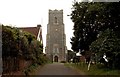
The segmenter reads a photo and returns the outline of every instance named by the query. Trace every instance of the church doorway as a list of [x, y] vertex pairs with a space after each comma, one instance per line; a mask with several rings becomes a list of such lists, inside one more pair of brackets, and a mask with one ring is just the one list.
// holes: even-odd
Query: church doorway
[[58, 62], [58, 56], [55, 56], [54, 58], [54, 62]]

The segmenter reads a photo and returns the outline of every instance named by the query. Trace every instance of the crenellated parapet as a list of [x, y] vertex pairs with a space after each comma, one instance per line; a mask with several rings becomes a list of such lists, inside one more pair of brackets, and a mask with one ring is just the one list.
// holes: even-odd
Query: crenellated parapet
[[60, 10], [56, 10], [58, 9], [53, 10], [49, 9], [49, 24], [54, 24], [57, 20], [57, 24], [63, 24], [63, 10], [62, 9]]
[[54, 10], [49, 9], [49, 12], [63, 12], [63, 9], [59, 10], [56, 9]]

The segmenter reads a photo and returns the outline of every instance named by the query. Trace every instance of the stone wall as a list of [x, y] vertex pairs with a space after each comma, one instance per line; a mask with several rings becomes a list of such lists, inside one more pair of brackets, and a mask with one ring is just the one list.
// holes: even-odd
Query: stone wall
[[49, 59], [50, 57], [52, 61], [54, 61], [54, 57], [57, 56], [58, 57], [58, 61], [65, 61], [66, 59], [65, 60], [66, 56], [65, 58], [66, 54], [65, 55], [66, 47], [65, 49], [66, 45], [66, 36], [64, 31], [63, 16], [63, 10], [49, 10], [49, 17], [48, 15], [49, 18], [47, 28], [46, 43], [46, 53], [49, 57]]

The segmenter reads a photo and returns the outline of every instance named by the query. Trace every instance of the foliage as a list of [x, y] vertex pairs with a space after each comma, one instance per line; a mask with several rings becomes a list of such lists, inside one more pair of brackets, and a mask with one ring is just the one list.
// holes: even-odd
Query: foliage
[[100, 3], [94, 2], [87, 3], [79, 2], [74, 2], [71, 15], [71, 18], [74, 23], [74, 27], [73, 28], [74, 32], [74, 36], [71, 39], [71, 43], [73, 51], [78, 52], [78, 49], [85, 50], [85, 56], [87, 52], [86, 51], [92, 52], [96, 54], [97, 54], [97, 57], [99, 60], [101, 56], [102, 58], [104, 53], [105, 53], [109, 61], [108, 64], [109, 64], [109, 68], [120, 68], [120, 61], [119, 63], [120, 57], [119, 58], [120, 54], [120, 21], [120, 2], [115, 3], [113, 2], [107, 2], [103, 3], [99, 2]]
[[[8, 27], [4, 27], [3, 25], [2, 34], [2, 42], [3, 40], [2, 45], [3, 50], [2, 55], [4, 57], [10, 57], [8, 56], [12, 57], [16, 57], [18, 54], [18, 49], [19, 51], [17, 44], [16, 42], [15, 44], [14, 32], [13, 34], [12, 28]], [[11, 50], [12, 50], [12, 51], [11, 52]]]
[[72, 58], [76, 56], [76, 55], [73, 51], [69, 50], [68, 51], [67, 58], [69, 63], [71, 59], [74, 59]]
[[59, 63], [66, 63], [66, 61], [62, 61]]
[[120, 57], [119, 58], [120, 52], [120, 46], [119, 48], [120, 44], [120, 39], [116, 37], [115, 32], [113, 30], [109, 29], [106, 30], [100, 34], [100, 35], [97, 40], [92, 43], [90, 47], [90, 49], [92, 52], [97, 54], [97, 56], [102, 57], [103, 57], [104, 52], [105, 53], [109, 61], [109, 63], [110, 67], [115, 68], [120, 68], [120, 61], [119, 63]]
[[42, 65], [48, 62], [48, 58], [46, 56], [42, 55], [41, 54], [38, 58], [38, 62], [36, 62], [40, 65]]
[[[22, 31], [17, 28], [13, 27], [7, 26], [2, 25], [2, 46], [3, 50], [2, 55], [4, 62], [8, 63], [7, 62], [7, 61], [4, 60], [8, 60], [6, 59], [10, 57], [10, 59], [12, 59], [17, 60], [17, 58], [20, 59], [20, 57], [27, 61], [27, 60], [31, 60], [33, 64], [35, 63], [39, 64], [43, 64], [47, 62], [47, 60], [45, 56], [43, 56], [43, 47], [41, 43], [35, 39], [35, 36], [27, 32]], [[14, 67], [10, 67], [12, 68], [16, 68], [16, 67], [15, 65]], [[18, 66], [17, 66], [18, 69], [20, 67]], [[15, 62], [10, 62], [13, 63]], [[16, 65], [18, 64], [13, 64]], [[9, 60], [11, 61], [13, 60]], [[20, 61], [16, 61], [18, 62]], [[5, 69], [4, 67], [3, 69]]]
[[30, 75], [30, 73], [34, 71], [34, 68], [35, 70], [38, 66], [39, 65], [35, 63], [33, 64], [24, 70], [22, 71], [24, 72], [26, 76]]
[[119, 23], [120, 17], [120, 2], [116, 3], [94, 3], [96, 2], [87, 3], [81, 2], [83, 3], [77, 2], [75, 2], [73, 5], [71, 16], [72, 21], [74, 22], [74, 26], [73, 28], [74, 32], [74, 36], [71, 39], [72, 48], [73, 50], [78, 52], [78, 49], [85, 50], [89, 50], [89, 45], [91, 45], [91, 43], [97, 39], [97, 35], [102, 31], [106, 30], [108, 28], [112, 29], [118, 34], [116, 35], [120, 37], [120, 30], [119, 32], [120, 26], [120, 21]]

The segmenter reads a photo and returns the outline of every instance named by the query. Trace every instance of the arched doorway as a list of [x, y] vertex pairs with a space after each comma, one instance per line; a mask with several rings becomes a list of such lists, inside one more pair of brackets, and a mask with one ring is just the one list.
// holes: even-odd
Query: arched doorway
[[58, 62], [58, 56], [55, 56], [54, 58], [54, 62]]

